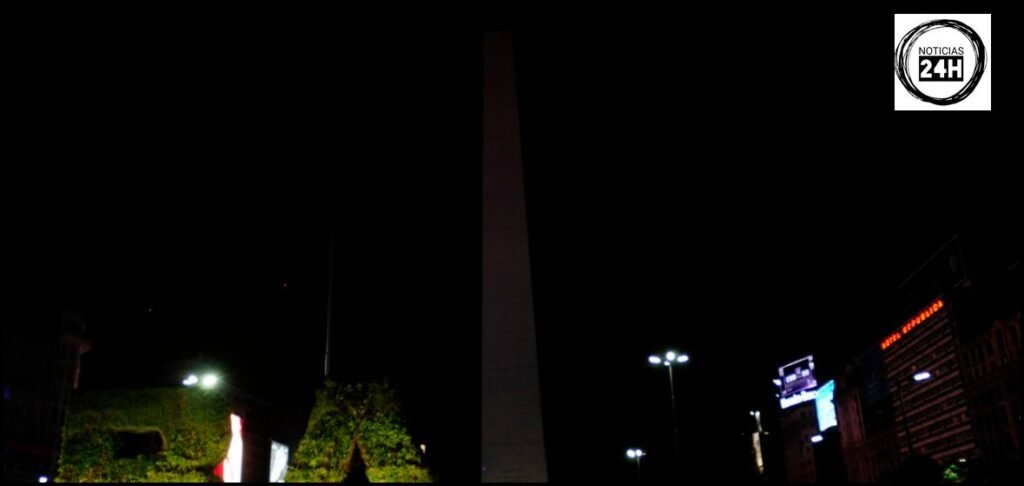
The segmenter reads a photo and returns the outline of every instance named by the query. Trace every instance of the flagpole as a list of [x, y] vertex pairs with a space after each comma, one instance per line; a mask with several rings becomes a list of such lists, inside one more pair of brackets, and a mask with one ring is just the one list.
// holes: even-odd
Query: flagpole
[[332, 305], [334, 273], [334, 237], [332, 233], [330, 239], [328, 289], [327, 294], [327, 309], [326, 330], [325, 345], [324, 368], [324, 379], [328, 378], [330, 370], [330, 351], [331, 329]]

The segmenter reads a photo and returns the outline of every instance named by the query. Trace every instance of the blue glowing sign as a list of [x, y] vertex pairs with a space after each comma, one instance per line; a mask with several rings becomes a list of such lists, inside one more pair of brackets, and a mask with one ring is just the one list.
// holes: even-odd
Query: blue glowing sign
[[834, 399], [835, 384], [835, 380], [830, 380], [819, 388], [815, 402], [819, 431], [824, 431], [837, 425], [836, 412], [833, 399]]

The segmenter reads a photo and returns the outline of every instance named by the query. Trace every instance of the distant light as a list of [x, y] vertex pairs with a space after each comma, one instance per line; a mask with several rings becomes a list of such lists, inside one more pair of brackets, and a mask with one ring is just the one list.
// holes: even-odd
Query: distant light
[[819, 443], [823, 441], [823, 439], [822, 435], [815, 435], [810, 438], [810, 439], [812, 443]]
[[668, 352], [667, 352], [665, 356], [667, 361], [672, 361], [676, 359], [676, 353], [670, 351]]
[[655, 364], [656, 365], [661, 363], [661, 358], [657, 356], [653, 355], [651, 355], [648, 359], [651, 364]]
[[927, 380], [931, 378], [931, 376], [930, 372], [926, 370], [927, 371], [923, 371], [916, 373], [913, 377], [913, 379], [918, 382]]
[[286, 289], [288, 288], [288, 282], [286, 281], [284, 281], [282, 285], [283, 288]]
[[753, 411], [751, 411], [749, 412], [750, 416], [754, 416], [755, 414], [755, 412]]
[[192, 386], [196, 385], [199, 381], [199, 378], [194, 374], [190, 374], [182, 383], [186, 386]]
[[688, 362], [690, 360], [689, 359], [688, 355], [684, 354], [677, 356], [677, 362], [682, 363]]
[[781, 387], [782, 385], [782, 381], [779, 379], [773, 379], [772, 381], [776, 386]]
[[959, 461], [957, 462], [962, 463], [966, 463], [967, 461], [967, 459], [965, 458], [961, 458], [957, 460]]
[[420, 444], [420, 448], [423, 454], [427, 453], [426, 452], [426, 445], [424, 444]]
[[628, 449], [627, 452], [627, 457], [632, 459], [636, 457], [636, 451], [633, 449]]
[[41, 483], [47, 483], [49, 479], [47, 476], [43, 475], [38, 477], [38, 482]]
[[218, 376], [211, 374], [205, 374], [202, 379], [201, 387], [205, 389], [210, 389], [217, 385], [218, 381]]
[[664, 361], [663, 365], [664, 364], [666, 366], [671, 366], [672, 361]]

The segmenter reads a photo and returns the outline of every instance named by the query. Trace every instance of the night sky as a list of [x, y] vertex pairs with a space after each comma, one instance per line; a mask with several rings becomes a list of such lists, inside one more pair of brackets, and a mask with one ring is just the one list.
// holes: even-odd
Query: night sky
[[[159, 383], [162, 364], [199, 356], [221, 363], [229, 380], [286, 407], [302, 409], [321, 378], [329, 237], [336, 235], [334, 374], [343, 381], [389, 378], [404, 397], [414, 438], [431, 446], [431, 466], [442, 479], [465, 482], [479, 479], [480, 227], [479, 28], [443, 38], [433, 29], [391, 26], [368, 33], [278, 19], [287, 28], [220, 18], [186, 29], [173, 22], [74, 26], [73, 18], [60, 18], [22, 41], [31, 46], [21, 99], [26, 109], [12, 135], [28, 148], [5, 180], [5, 240], [13, 242], [5, 301], [30, 308], [56, 305], [82, 314], [94, 349], [83, 359], [83, 388]], [[693, 360], [676, 375], [685, 466], [695, 474], [735, 474], [745, 463], [750, 408], [773, 409], [771, 380], [777, 366], [813, 352], [823, 367], [836, 366], [887, 331], [887, 300], [901, 280], [956, 232], [1020, 226], [1020, 207], [1003, 201], [1009, 135], [996, 117], [955, 117], [955, 126], [887, 113], [892, 79], [839, 100], [825, 86], [791, 78], [737, 84], [715, 74], [736, 72], [726, 58], [693, 52], [700, 73], [673, 61], [706, 31], [672, 36], [669, 24], [645, 30], [626, 20], [600, 28], [581, 24], [533, 26], [516, 30], [523, 140], [549, 477], [554, 481], [631, 478], [626, 447], [645, 447], [650, 477], [663, 477], [671, 453], [667, 376], [645, 359], [672, 346]], [[936, 147], [951, 131], [958, 142], [935, 156], [915, 158], [921, 147]], [[798, 40], [798, 34], [740, 25], [773, 36], [782, 43]], [[882, 14], [859, 18], [886, 25]], [[718, 47], [741, 52], [740, 41]]]

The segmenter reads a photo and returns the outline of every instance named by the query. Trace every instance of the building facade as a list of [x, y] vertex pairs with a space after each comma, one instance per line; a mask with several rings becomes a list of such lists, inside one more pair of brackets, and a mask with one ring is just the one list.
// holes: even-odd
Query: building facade
[[882, 343], [884, 354], [887, 382], [895, 414], [896, 432], [901, 458], [916, 454], [929, 457], [941, 465], [946, 465], [977, 456], [973, 422], [969, 413], [965, 378], [960, 365], [958, 337], [952, 307], [944, 298], [938, 298], [912, 316]]
[[810, 483], [817, 482], [817, 475], [814, 450], [811, 438], [819, 433], [814, 401], [810, 401], [781, 411], [780, 420], [780, 431], [782, 438], [783, 454], [786, 472], [786, 481], [794, 483]]
[[4, 482], [36, 481], [42, 476], [53, 477], [56, 471], [62, 427], [68, 402], [73, 390], [77, 388], [80, 371], [80, 356], [90, 350], [90, 345], [83, 337], [85, 323], [78, 315], [62, 310], [12, 310], [4, 313]]

